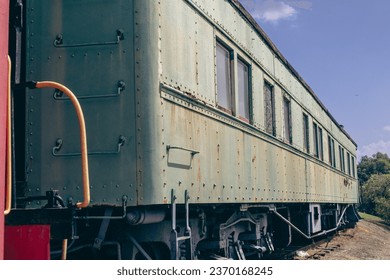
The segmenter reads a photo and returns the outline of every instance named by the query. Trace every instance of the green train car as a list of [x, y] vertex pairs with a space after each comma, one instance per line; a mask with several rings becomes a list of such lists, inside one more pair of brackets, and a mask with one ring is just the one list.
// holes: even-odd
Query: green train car
[[[21, 1], [12, 1], [22, 12], [16, 16], [22, 25], [12, 37], [10, 45], [13, 63], [14, 129], [14, 166], [15, 171], [13, 207], [7, 218], [8, 225], [50, 224], [52, 259], [59, 258], [62, 250], [72, 259], [259, 259], [268, 257], [280, 249], [327, 234], [356, 221], [354, 206], [358, 201], [356, 165], [356, 144], [320, 101], [312, 90], [288, 62], [238, 0], [37, 0]], [[79, 102], [86, 126], [86, 142], [80, 144], [79, 111], [75, 114], [74, 104]], [[67, 245], [61, 247], [61, 240], [68, 240]], [[52, 81], [67, 87], [56, 84], [41, 81]]]

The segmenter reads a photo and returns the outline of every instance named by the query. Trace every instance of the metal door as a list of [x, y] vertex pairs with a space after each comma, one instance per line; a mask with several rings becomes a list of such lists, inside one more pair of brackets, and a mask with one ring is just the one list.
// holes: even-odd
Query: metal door
[[[128, 197], [128, 204], [135, 200], [135, 148], [135, 115], [133, 87], [134, 75], [133, 40], [133, 1], [119, 0], [31, 0], [26, 2], [26, 79], [35, 81], [50, 80], [64, 84], [76, 94], [84, 111], [86, 122], [88, 141], [91, 191], [91, 204], [120, 205], [124, 197]], [[48, 89], [40, 90], [34, 89], [26, 93], [26, 174], [25, 197], [44, 195], [49, 189], [57, 189], [66, 202], [74, 204], [82, 199], [82, 189], [79, 132], [75, 111], [70, 102], [61, 92]], [[27, 207], [40, 207], [42, 202], [38, 200], [26, 201]]]

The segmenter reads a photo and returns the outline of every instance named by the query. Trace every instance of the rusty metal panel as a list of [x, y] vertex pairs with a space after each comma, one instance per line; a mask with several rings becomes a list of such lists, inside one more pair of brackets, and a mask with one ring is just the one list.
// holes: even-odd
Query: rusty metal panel
[[[275, 77], [283, 86], [284, 88], [288, 88], [289, 73], [285, 66], [284, 66], [280, 60], [277, 60], [275, 59]], [[276, 69], [278, 69], [278, 72], [276, 72], [277, 71]]]
[[136, 121], [136, 152], [131, 157], [137, 164], [136, 173], [137, 182], [136, 187], [137, 198], [136, 203], [140, 205], [154, 203], [155, 196], [161, 203], [162, 181], [163, 173], [162, 166], [163, 156], [165, 155], [163, 134], [161, 132], [162, 128], [163, 114], [159, 88], [159, 78], [162, 73], [161, 64], [160, 42], [161, 38], [160, 20], [161, 8], [167, 1], [143, 1], [139, 0], [134, 2], [135, 18], [134, 50], [135, 68], [135, 80], [134, 85], [136, 105], [135, 109]]
[[[198, 31], [202, 31], [197, 28], [199, 18], [193, 9], [183, 1], [164, 1], [161, 7], [160, 25], [161, 27], [161, 51], [162, 73], [164, 82], [176, 88], [194, 95], [197, 91], [197, 80], [200, 80], [197, 76], [197, 58], [199, 54], [196, 40]], [[211, 37], [206, 41], [211, 45], [213, 42]]]
[[[161, 50], [162, 78], [163, 82], [210, 104], [215, 105], [215, 80], [214, 37], [214, 27], [208, 22], [188, 4], [184, 1], [166, 1], [161, 7], [160, 19], [161, 33], [160, 37], [161, 41]], [[172, 14], [177, 15], [172, 18]]]
[[273, 75], [274, 75], [274, 59], [275, 57], [271, 50], [268, 48], [266, 47], [262, 49], [262, 63], [266, 70]]
[[306, 161], [307, 171], [307, 181], [308, 185], [307, 190], [307, 202], [319, 202], [342, 203], [357, 203], [357, 192], [356, 181], [349, 178], [343, 174], [339, 172], [335, 172], [329, 168], [311, 161]]
[[213, 26], [203, 19], [204, 18], [197, 13], [196, 20], [196, 79], [197, 89], [195, 93], [196, 98], [197, 98], [208, 103], [208, 104], [215, 105], [215, 61], [214, 57], [215, 53], [214, 48], [214, 30]]
[[254, 59], [257, 63], [261, 65], [263, 64], [262, 59], [263, 61], [263, 55], [262, 57], [263, 51], [263, 49], [266, 48], [264, 41], [259, 37], [254, 34], [252, 39], [251, 40], [251, 44], [250, 51], [252, 54]]
[[[155, 203], [160, 203], [169, 201], [171, 189], [175, 189], [176, 193], [182, 193], [188, 189], [194, 202], [205, 203], [230, 202], [269, 202], [304, 201], [306, 197], [305, 190], [305, 168], [304, 159], [290, 151], [277, 146], [247, 131], [236, 122], [206, 109], [192, 107], [188, 109], [190, 104], [172, 95], [168, 89], [163, 93], [164, 123], [164, 140], [168, 147], [162, 147], [161, 151], [166, 153], [163, 162], [163, 179], [160, 197], [147, 197], [148, 201], [154, 199]], [[179, 195], [178, 202], [183, 202]]]

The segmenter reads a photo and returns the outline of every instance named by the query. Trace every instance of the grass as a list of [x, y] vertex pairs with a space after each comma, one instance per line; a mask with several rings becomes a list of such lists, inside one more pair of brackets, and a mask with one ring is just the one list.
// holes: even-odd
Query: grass
[[380, 218], [376, 216], [361, 212], [359, 212], [359, 214], [362, 219], [370, 221], [382, 222], [384, 221]]

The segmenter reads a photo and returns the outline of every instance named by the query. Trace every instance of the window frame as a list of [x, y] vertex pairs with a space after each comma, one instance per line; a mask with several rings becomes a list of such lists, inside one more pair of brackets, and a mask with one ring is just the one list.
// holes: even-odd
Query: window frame
[[351, 155], [347, 150], [347, 169], [346, 173], [351, 176]]
[[340, 167], [340, 171], [345, 172], [345, 154], [344, 149], [340, 144], [339, 146], [339, 153]]
[[303, 118], [302, 116], [303, 124], [303, 148], [304, 152], [309, 153], [310, 153], [310, 130], [309, 117], [307, 114], [303, 113]]
[[[236, 62], [237, 68], [237, 95], [236, 93], [237, 99], [237, 117], [245, 122], [250, 123], [252, 123], [253, 118], [252, 105], [252, 85], [251, 87], [252, 81], [252, 71], [250, 63], [248, 63], [245, 59], [238, 55], [237, 56]], [[240, 88], [239, 67], [239, 63], [247, 68], [247, 75], [246, 79], [247, 83], [247, 91], [246, 96], [244, 95], [244, 103], [247, 107], [248, 112], [248, 116], [243, 116], [240, 111], [240, 99], [241, 95]], [[248, 99], [246, 100], [245, 101], [245, 96]]]
[[[263, 89], [264, 101], [264, 116], [265, 116], [264, 120], [264, 124], [266, 133], [275, 137], [276, 135], [276, 130], [275, 99], [275, 88], [273, 84], [264, 79]], [[267, 106], [268, 101], [266, 94], [266, 87], [270, 88], [269, 89], [270, 97], [270, 107]], [[270, 128], [269, 130], [268, 120], [270, 117]], [[271, 108], [270, 113], [267, 108]]]
[[320, 160], [323, 161], [324, 157], [323, 156], [323, 130], [317, 123], [313, 121], [313, 131], [314, 149], [314, 156]]
[[[233, 116], [235, 112], [235, 102], [234, 75], [234, 50], [222, 41], [217, 38], [216, 41], [216, 79], [216, 103], [218, 108], [223, 111]], [[223, 49], [228, 54], [229, 60], [227, 64], [228, 66], [228, 75], [224, 77], [228, 79], [227, 87], [228, 91], [226, 95], [227, 104], [227, 108], [219, 102], [221, 95], [219, 91], [218, 58], [218, 48]], [[229, 98], [230, 96], [230, 100], [228, 100]]]
[[328, 136], [328, 149], [329, 163], [332, 167], [337, 168], [335, 152], [335, 141], [329, 134]]
[[292, 144], [293, 142], [292, 120], [291, 99], [285, 94], [284, 93], [283, 100], [283, 113], [284, 133], [284, 139], [288, 144]]

